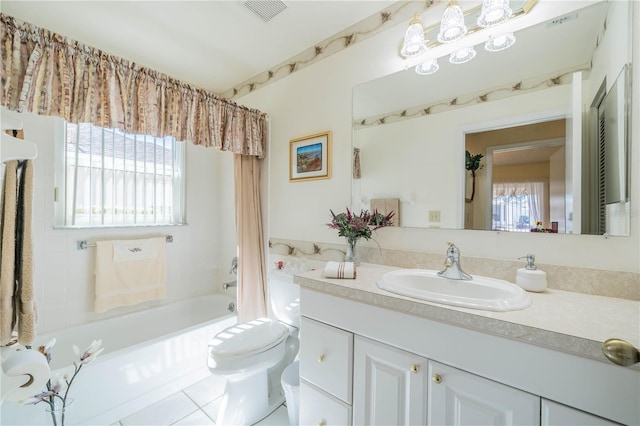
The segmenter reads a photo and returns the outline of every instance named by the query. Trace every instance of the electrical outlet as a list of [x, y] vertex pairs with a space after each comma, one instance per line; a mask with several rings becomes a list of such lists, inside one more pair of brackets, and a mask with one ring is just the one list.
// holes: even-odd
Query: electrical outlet
[[429, 218], [429, 222], [434, 222], [439, 223], [440, 221], [440, 211], [429, 211], [428, 214]]

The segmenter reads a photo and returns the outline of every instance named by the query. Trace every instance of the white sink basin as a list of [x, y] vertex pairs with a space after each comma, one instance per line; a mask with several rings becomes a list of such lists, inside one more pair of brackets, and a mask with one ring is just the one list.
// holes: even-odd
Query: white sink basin
[[426, 301], [469, 308], [494, 311], [509, 311], [527, 308], [531, 304], [531, 300], [526, 291], [514, 284], [502, 280], [479, 276], [475, 276], [472, 280], [455, 280], [439, 277], [436, 270], [409, 269], [387, 272], [376, 282], [379, 288], [394, 293]]

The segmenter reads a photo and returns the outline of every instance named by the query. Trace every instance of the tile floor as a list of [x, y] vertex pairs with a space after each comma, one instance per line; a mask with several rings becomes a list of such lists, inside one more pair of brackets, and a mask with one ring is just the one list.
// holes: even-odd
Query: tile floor
[[[185, 389], [143, 409], [113, 424], [112, 426], [133, 426], [142, 425], [165, 426], [173, 425], [180, 426], [202, 426], [215, 425], [215, 420], [224, 389], [224, 379], [216, 376], [211, 376]], [[287, 407], [283, 405], [268, 417], [255, 425], [261, 426], [289, 426]]]

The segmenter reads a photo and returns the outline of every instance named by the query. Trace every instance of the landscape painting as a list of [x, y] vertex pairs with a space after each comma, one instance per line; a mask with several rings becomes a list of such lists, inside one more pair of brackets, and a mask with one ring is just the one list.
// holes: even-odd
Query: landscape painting
[[325, 132], [290, 140], [290, 181], [321, 179], [330, 178], [330, 158], [331, 132]]

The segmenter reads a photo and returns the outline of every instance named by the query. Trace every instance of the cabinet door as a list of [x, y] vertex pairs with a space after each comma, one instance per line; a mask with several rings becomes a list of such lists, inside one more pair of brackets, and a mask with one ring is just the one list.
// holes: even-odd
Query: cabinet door
[[428, 425], [471, 425], [475, 426], [486, 425], [535, 425], [540, 423], [540, 398], [536, 396], [473, 374], [442, 364], [429, 360], [429, 374], [432, 378], [429, 382], [428, 415]]
[[354, 341], [354, 394], [353, 398], [354, 424], [359, 425], [424, 425], [426, 420], [426, 398], [428, 361], [424, 358], [356, 335]]
[[327, 393], [315, 387], [304, 380], [300, 381], [300, 415], [299, 424], [302, 425], [342, 426], [351, 424], [351, 407], [347, 404]]
[[585, 412], [577, 409], [560, 404], [553, 401], [542, 399], [541, 424], [543, 426], [577, 425], [586, 426], [595, 426], [618, 425], [618, 424], [597, 416]]

